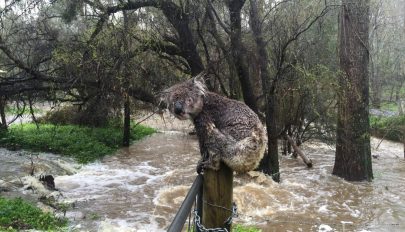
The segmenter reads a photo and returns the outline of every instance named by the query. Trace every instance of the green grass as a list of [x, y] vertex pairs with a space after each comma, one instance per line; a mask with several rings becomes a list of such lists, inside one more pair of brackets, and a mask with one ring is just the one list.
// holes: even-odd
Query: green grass
[[393, 102], [382, 102], [381, 104], [381, 108], [382, 110], [386, 110], [396, 112], [398, 112], [398, 104]]
[[0, 197], [0, 231], [17, 231], [29, 229], [43, 230], [50, 231], [54, 231], [59, 229], [67, 224], [67, 219], [59, 219], [50, 213], [45, 213], [40, 209], [30, 204], [25, 202], [21, 198], [11, 199], [7, 199]]
[[[29, 107], [30, 106], [26, 106], [23, 112], [21, 112], [22, 108], [20, 110], [15, 107], [16, 106], [11, 106], [7, 105], [5, 108], [5, 113], [8, 115], [16, 115], [20, 113], [25, 114], [31, 114]], [[33, 107], [33, 110], [34, 114], [38, 114], [43, 112], [43, 110], [39, 109]]]
[[[39, 130], [34, 123], [29, 123], [25, 124], [11, 126], [7, 132], [1, 132], [0, 137], [0, 146], [15, 149], [21, 148], [33, 151], [47, 152], [51, 152], [73, 157], [80, 163], [87, 163], [113, 153], [122, 145], [122, 129], [118, 127], [110, 126], [106, 128], [95, 128], [73, 125], [62, 125], [58, 126], [50, 124], [39, 124]], [[139, 125], [131, 128], [131, 140], [138, 140], [155, 132], [152, 128]]]
[[237, 224], [238, 225], [235, 225], [232, 229], [233, 232], [261, 232], [262, 230], [252, 226], [245, 226]]
[[397, 141], [402, 141], [404, 136], [405, 126], [405, 116], [380, 117], [375, 116], [371, 116], [370, 121], [371, 131], [373, 135], [379, 137], [383, 137], [390, 140]]

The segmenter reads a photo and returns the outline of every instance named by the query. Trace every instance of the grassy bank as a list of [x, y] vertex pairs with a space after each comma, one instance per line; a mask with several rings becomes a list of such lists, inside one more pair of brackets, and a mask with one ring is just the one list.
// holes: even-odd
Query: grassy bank
[[[18, 109], [18, 108], [14, 106], [6, 105], [5, 109], [5, 113], [8, 115], [27, 114], [31, 114], [30, 109], [29, 107], [22, 108]], [[33, 108], [33, 110], [34, 114], [38, 114], [43, 113], [43, 110], [37, 108]]]
[[[34, 123], [28, 123], [20, 125], [14, 125], [9, 128], [8, 132], [2, 132], [0, 135], [0, 146], [12, 149], [25, 149], [33, 151], [51, 152], [74, 157], [78, 162], [85, 163], [92, 161], [114, 152], [122, 145], [122, 129], [115, 126], [111, 126], [104, 128], [93, 128], [74, 125], [62, 125], [58, 126], [50, 124], [39, 124], [39, 130]], [[131, 129], [131, 140], [138, 140], [155, 132], [152, 128], [139, 125]]]
[[64, 219], [59, 219], [50, 213], [45, 213], [40, 209], [18, 198], [14, 199], [7, 199], [0, 197], [0, 231], [16, 231], [32, 229], [38, 230], [53, 231], [57, 230], [66, 225], [67, 221]]
[[245, 226], [237, 224], [232, 228], [233, 230], [231, 231], [238, 232], [261, 232], [262, 230], [257, 228], [253, 226]]
[[402, 142], [403, 140], [405, 129], [405, 116], [380, 117], [375, 116], [371, 116], [370, 119], [370, 123], [372, 135], [378, 137], [384, 138], [389, 140], [398, 141]]

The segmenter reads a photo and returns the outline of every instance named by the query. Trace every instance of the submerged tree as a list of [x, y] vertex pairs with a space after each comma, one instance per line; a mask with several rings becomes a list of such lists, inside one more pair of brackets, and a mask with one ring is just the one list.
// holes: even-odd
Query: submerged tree
[[369, 0], [363, 0], [355, 1], [343, 0], [342, 4], [339, 24], [340, 28], [340, 43], [339, 48], [340, 64], [342, 72], [339, 79], [340, 92], [338, 102], [338, 112], [336, 154], [333, 174], [350, 181], [359, 181], [366, 180], [371, 181], [373, 177], [372, 169], [370, 143], [369, 114], [369, 75], [368, 71], [369, 57]]

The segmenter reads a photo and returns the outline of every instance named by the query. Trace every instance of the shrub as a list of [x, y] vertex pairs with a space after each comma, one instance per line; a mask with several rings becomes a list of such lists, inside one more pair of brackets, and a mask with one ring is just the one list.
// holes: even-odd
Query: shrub
[[[122, 129], [118, 127], [93, 128], [74, 125], [63, 125], [39, 124], [39, 130], [34, 123], [26, 123], [28, 124], [16, 125], [10, 127], [8, 132], [2, 133], [0, 139], [0, 146], [4, 146], [8, 148], [20, 148], [34, 151], [49, 152], [57, 153], [73, 157], [79, 162], [84, 163], [90, 162], [102, 157], [113, 153], [121, 146], [122, 140]], [[155, 132], [155, 130], [144, 126], [138, 125], [137, 127], [133, 127], [131, 131], [131, 140], [138, 140]]]
[[11, 199], [11, 200], [0, 197], [0, 230], [5, 230], [9, 231], [18, 230], [34, 229], [39, 230], [55, 230], [66, 225], [67, 221], [64, 219], [58, 219], [53, 215], [49, 213], [44, 213], [38, 208], [30, 204], [25, 202], [21, 198]]
[[42, 123], [49, 123], [57, 125], [61, 125], [74, 124], [75, 120], [76, 120], [76, 116], [78, 112], [78, 107], [74, 106], [69, 106], [54, 111], [50, 111], [48, 112], [42, 117], [38, 120]]
[[375, 116], [371, 116], [370, 119], [370, 123], [371, 131], [373, 135], [379, 137], [383, 137], [390, 140], [397, 141], [402, 141], [404, 136], [405, 122], [405, 116], [380, 117]]

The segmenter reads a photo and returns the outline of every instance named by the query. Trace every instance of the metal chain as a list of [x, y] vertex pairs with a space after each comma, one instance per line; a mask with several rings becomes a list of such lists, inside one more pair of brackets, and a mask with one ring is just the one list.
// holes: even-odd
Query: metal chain
[[203, 225], [201, 223], [201, 219], [199, 215], [198, 214], [197, 210], [195, 210], [194, 213], [196, 227], [198, 227], [199, 231], [204, 232], [227, 232], [229, 231], [225, 228], [207, 228]]
[[231, 225], [232, 223], [233, 218], [234, 218], [238, 217], [237, 206], [235, 202], [233, 202], [232, 207], [232, 212], [231, 217], [230, 215], [226, 221], [225, 220], [225, 225]]
[[[203, 225], [201, 223], [201, 218], [198, 214], [197, 210], [194, 210], [194, 218], [195, 224], [201, 232], [227, 232], [229, 231], [225, 228], [207, 228]], [[224, 225], [231, 225], [233, 218], [238, 217], [237, 208], [237, 206], [234, 201], [233, 204], [232, 209], [225, 208], [225, 207], [205, 202], [211, 206], [227, 210], [232, 212], [232, 213], [224, 223]]]

